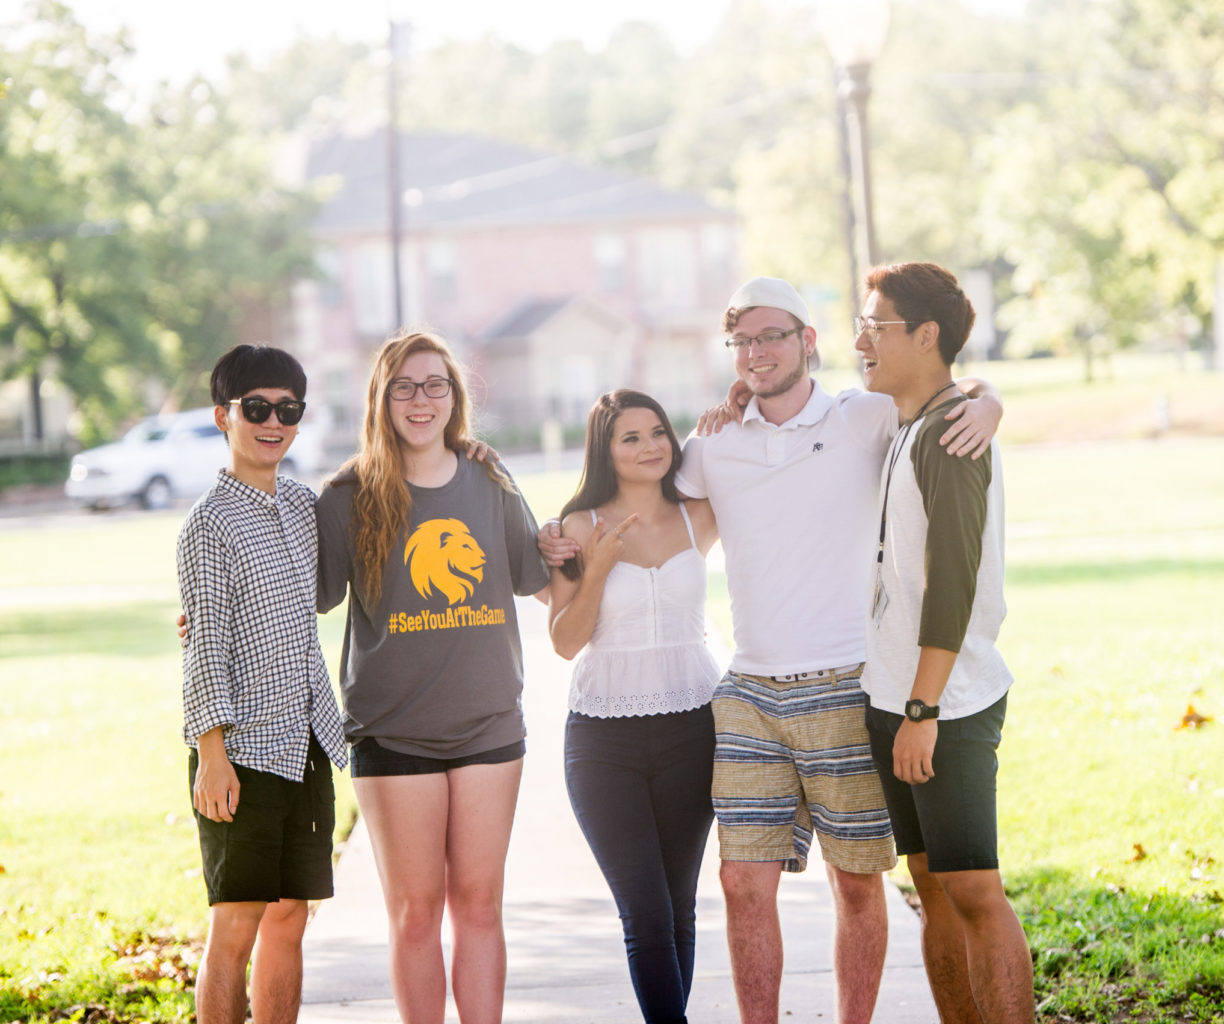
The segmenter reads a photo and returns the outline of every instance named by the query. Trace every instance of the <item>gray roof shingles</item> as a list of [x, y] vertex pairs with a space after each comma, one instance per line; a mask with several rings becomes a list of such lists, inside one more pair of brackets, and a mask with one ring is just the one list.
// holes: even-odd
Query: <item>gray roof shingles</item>
[[[404, 209], [409, 223], [414, 227], [584, 222], [631, 218], [656, 219], [734, 216], [693, 193], [668, 190], [649, 179], [584, 164], [565, 156], [550, 156], [488, 137], [439, 133], [402, 133], [399, 138], [401, 191], [418, 190], [419, 202]], [[335, 137], [312, 145], [306, 168], [309, 180], [339, 175], [341, 186], [322, 209], [315, 226], [322, 231], [384, 231], [387, 224], [387, 156], [385, 132], [362, 137]]]

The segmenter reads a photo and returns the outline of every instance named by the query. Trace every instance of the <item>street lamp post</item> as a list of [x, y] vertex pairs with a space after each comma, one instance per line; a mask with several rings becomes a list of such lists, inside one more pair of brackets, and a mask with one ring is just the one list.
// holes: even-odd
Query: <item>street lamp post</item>
[[401, 215], [403, 201], [400, 171], [398, 97], [399, 87], [397, 69], [399, 59], [407, 53], [410, 30], [409, 23], [395, 19], [394, 5], [389, 4], [388, 17], [388, 107], [387, 147], [388, 206], [391, 252], [391, 271], [395, 321], [392, 330], [397, 331], [404, 326], [404, 310], [400, 251], [403, 233]]
[[843, 144], [843, 164], [849, 175], [848, 188], [857, 201], [852, 200], [847, 218], [858, 225], [850, 249], [851, 272], [854, 279], [853, 304], [859, 286], [856, 269], [861, 260], [868, 267], [875, 264], [877, 255], [873, 212], [867, 108], [870, 95], [870, 70], [882, 51], [888, 28], [890, 0], [819, 0], [817, 8], [818, 24], [837, 71], [839, 127]]
[[842, 177], [842, 216], [848, 263], [850, 287], [847, 293], [853, 314], [857, 314], [856, 298], [860, 285], [856, 233], [856, 221], [853, 183], [854, 177], [851, 160], [846, 99], [835, 81], [836, 105], [836, 116]]

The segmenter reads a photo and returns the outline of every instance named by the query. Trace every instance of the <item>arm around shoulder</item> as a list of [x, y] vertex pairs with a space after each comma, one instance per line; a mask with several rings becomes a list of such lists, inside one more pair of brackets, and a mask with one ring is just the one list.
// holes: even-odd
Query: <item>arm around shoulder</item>
[[957, 379], [956, 384], [960, 391], [972, 400], [956, 404], [944, 418], [953, 423], [939, 440], [951, 454], [959, 456], [969, 455], [976, 460], [986, 451], [997, 432], [1003, 415], [1003, 407], [1001, 395], [995, 386], [982, 378], [966, 377]]
[[719, 537], [717, 522], [708, 499], [686, 499], [685, 504], [685, 509], [688, 513], [692, 526], [697, 547], [703, 556], [707, 555]]
[[566, 577], [559, 566], [552, 568], [549, 590], [549, 633], [555, 651], [568, 660], [574, 658], [588, 642], [593, 632], [607, 569], [601, 573], [598, 567], [586, 565], [585, 551], [595, 533], [595, 526], [591, 523], [589, 512], [584, 510], [569, 514], [561, 524], [562, 536], [572, 540], [582, 548], [577, 557], [581, 575], [573, 580]]
[[675, 478], [675, 487], [685, 500], [696, 499], [704, 500], [708, 498], [708, 490], [704, 474], [703, 451], [706, 444], [710, 443], [711, 438], [690, 434], [682, 444], [682, 460]]
[[353, 569], [351, 542], [349, 531], [353, 485], [329, 483], [324, 487], [316, 502], [318, 539], [316, 610], [322, 615], [342, 603], [345, 598]]

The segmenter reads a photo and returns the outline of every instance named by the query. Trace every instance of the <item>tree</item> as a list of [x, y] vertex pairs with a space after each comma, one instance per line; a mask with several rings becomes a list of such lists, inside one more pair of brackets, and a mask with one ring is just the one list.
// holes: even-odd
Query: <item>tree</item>
[[[157, 337], [172, 403], [179, 406], [207, 400], [207, 374], [221, 352], [239, 340], [279, 341], [274, 320], [278, 310], [286, 306], [291, 281], [314, 273], [308, 226], [317, 205], [310, 196], [273, 183], [271, 137], [254, 135], [235, 116], [229, 97], [199, 78], [179, 90], [166, 93], [150, 113], [151, 128], [144, 134], [139, 179], [140, 241], [152, 264], [147, 293], [148, 312]], [[261, 310], [271, 336], [240, 338], [241, 329]]]
[[165, 94], [152, 110], [140, 110], [123, 88], [117, 72], [129, 50], [122, 37], [90, 37], [61, 2], [39, 0], [4, 39], [4, 61], [13, 73], [0, 107], [0, 152], [6, 172], [0, 178], [0, 373], [29, 378], [36, 412], [42, 378], [53, 375], [73, 394], [83, 441], [109, 437], [119, 423], [169, 394], [172, 403], [202, 398], [200, 376], [237, 337], [245, 313], [254, 304], [271, 304], [292, 278], [311, 272], [306, 230], [312, 206], [307, 198], [272, 184], [268, 144], [231, 114], [225, 98], [201, 79]]
[[328, 38], [300, 37], [261, 66], [240, 52], [228, 60], [224, 83], [228, 114], [263, 139], [281, 138], [295, 133], [337, 131], [355, 123], [361, 110], [368, 110], [373, 96], [379, 123], [385, 121], [385, 75], [377, 63], [377, 53], [365, 45]]
[[128, 51], [122, 37], [89, 39], [62, 4], [47, 1], [36, 5], [24, 30], [6, 35], [5, 65], [13, 70], [0, 110], [0, 147], [5, 173], [0, 176], [0, 353], [5, 378], [24, 377], [30, 381], [36, 432], [41, 428], [41, 380], [54, 374], [72, 391], [87, 422], [105, 424], [119, 418], [136, 400], [139, 375], [156, 367], [156, 350], [146, 329], [139, 286], [144, 259], [126, 228], [135, 128], [114, 110], [122, 89], [113, 69]]
[[1167, 338], [1187, 313], [1197, 319], [1205, 338], [1210, 324], [1214, 271], [1224, 251], [1224, 167], [1218, 157], [1224, 146], [1224, 12], [1212, 0], [1080, 0], [1074, 3], [1042, 3], [1036, 10], [1038, 33], [1033, 52], [1039, 55], [1037, 83], [1030, 97], [1000, 121], [991, 162], [993, 175], [983, 208], [983, 227], [991, 243], [1015, 266], [1015, 297], [999, 311], [1022, 346], [1080, 351], [1090, 377], [1096, 357], [1116, 346]]

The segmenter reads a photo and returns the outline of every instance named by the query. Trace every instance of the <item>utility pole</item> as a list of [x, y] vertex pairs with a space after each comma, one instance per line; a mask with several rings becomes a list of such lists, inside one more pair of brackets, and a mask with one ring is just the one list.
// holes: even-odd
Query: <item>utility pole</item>
[[405, 22], [397, 22], [389, 8], [388, 17], [388, 104], [387, 151], [388, 204], [391, 252], [391, 268], [395, 321], [392, 330], [399, 330], [404, 324], [404, 309], [400, 255], [402, 236], [402, 210], [403, 202], [400, 172], [398, 99], [398, 63], [401, 52], [407, 53], [411, 27]]

